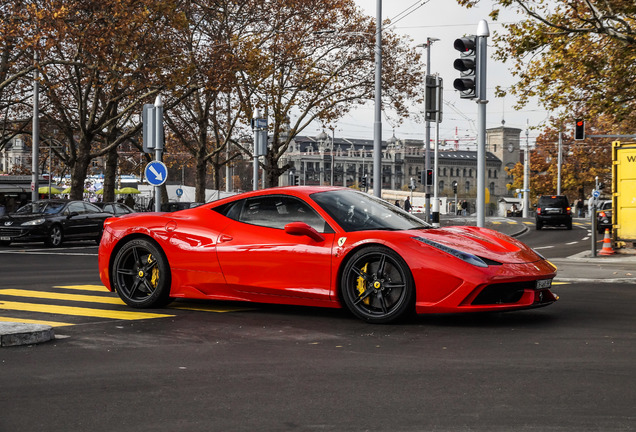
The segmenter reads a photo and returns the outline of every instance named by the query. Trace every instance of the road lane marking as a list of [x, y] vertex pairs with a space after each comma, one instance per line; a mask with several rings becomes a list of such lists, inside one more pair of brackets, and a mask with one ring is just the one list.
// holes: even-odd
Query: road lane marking
[[0, 309], [8, 310], [54, 314], [77, 316], [127, 320], [138, 320], [156, 318], [163, 318], [172, 317], [175, 315], [143, 312], [122, 311], [65, 306], [58, 306], [47, 304], [38, 304], [14, 302], [8, 302], [0, 301]]
[[109, 304], [122, 305], [126, 304], [118, 297], [113, 297], [95, 296], [75, 294], [58, 293], [41, 291], [36, 291], [17, 289], [6, 289], [0, 290], [0, 294], [11, 296], [44, 299], [48, 299], [72, 301]]
[[89, 291], [104, 292], [108, 293], [110, 292], [105, 286], [101, 285], [66, 285], [62, 286], [55, 286], [52, 288], [58, 288], [67, 289], [78, 290]]
[[579, 242], [577, 241], [572, 241], [574, 242], [569, 242], [565, 244], [567, 245], [571, 245], [576, 244]]
[[543, 249], [547, 249], [554, 248], [554, 246], [552, 245], [549, 246], [535, 247], [532, 249], [538, 250]]
[[39, 324], [48, 325], [52, 327], [72, 326], [76, 324], [53, 321], [39, 320], [26, 319], [22, 318], [0, 317], [0, 322], [13, 322], [18, 323], [35, 324]]

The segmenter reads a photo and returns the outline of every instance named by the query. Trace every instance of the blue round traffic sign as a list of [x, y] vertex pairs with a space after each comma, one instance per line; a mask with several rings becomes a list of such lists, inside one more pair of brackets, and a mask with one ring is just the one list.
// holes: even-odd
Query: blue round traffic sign
[[153, 161], [148, 163], [145, 169], [145, 175], [147, 180], [151, 185], [158, 186], [162, 185], [167, 179], [167, 168], [165, 164], [159, 161]]
[[183, 189], [179, 188], [177, 189], [176, 190], [176, 194], [179, 198], [180, 197], [183, 195]]
[[598, 198], [600, 195], [600, 191], [596, 190], [594, 190], [592, 194], [594, 198]]

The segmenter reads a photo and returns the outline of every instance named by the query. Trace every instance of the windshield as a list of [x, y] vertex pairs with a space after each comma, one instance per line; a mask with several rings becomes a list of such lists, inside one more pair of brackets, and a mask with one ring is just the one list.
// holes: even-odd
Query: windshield
[[403, 230], [428, 228], [432, 226], [394, 205], [372, 196], [352, 190], [337, 190], [314, 193], [310, 197], [321, 207], [347, 232], [369, 230]]
[[64, 208], [65, 204], [64, 202], [53, 202], [39, 201], [34, 203], [30, 203], [20, 208], [16, 212], [16, 214], [55, 214], [60, 212]]

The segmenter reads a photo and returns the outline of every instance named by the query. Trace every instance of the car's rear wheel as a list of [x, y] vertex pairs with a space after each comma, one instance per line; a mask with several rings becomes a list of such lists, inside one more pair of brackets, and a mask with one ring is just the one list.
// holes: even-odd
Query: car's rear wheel
[[543, 226], [543, 225], [542, 221], [536, 221], [536, 230], [541, 230]]
[[5, 247], [10, 245], [11, 243], [11, 241], [0, 241], [0, 246], [5, 246]]
[[384, 247], [376, 246], [362, 249], [356, 252], [346, 264], [341, 276], [341, 292], [344, 303], [354, 315], [368, 322], [377, 323], [388, 323], [400, 319], [413, 310], [414, 296], [415, 287], [410, 270], [402, 258], [392, 250]]
[[59, 225], [53, 225], [49, 230], [48, 235], [45, 241], [46, 245], [52, 247], [59, 247], [63, 243], [64, 239], [62, 227]]
[[131, 307], [142, 308], [163, 307], [172, 300], [169, 296], [170, 291], [171, 277], [167, 259], [161, 250], [153, 242], [143, 239], [135, 239], [124, 244], [118, 252], [113, 262], [111, 270], [111, 277], [116, 291], [123, 301]]

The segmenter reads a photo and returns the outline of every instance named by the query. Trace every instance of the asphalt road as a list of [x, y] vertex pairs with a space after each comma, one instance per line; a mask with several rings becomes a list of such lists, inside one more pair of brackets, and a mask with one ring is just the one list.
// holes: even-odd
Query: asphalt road
[[[1, 290], [23, 290], [0, 294], [0, 301], [43, 305], [55, 312], [57, 307], [79, 307], [89, 315], [72, 315], [0, 309], [0, 316], [38, 316], [68, 324], [55, 328], [58, 339], [44, 344], [0, 349], [0, 431], [225, 431], [232, 430], [315, 431], [627, 431], [636, 429], [636, 355], [634, 306], [636, 295], [633, 285], [569, 283], [553, 287], [562, 300], [546, 308], [500, 314], [421, 316], [400, 325], [369, 325], [339, 310], [207, 302], [174, 302], [170, 308], [146, 312], [164, 315], [146, 319], [109, 317], [104, 311], [131, 312], [121, 304], [100, 303], [95, 299], [117, 299], [110, 294], [92, 290], [98, 283], [95, 247], [79, 244], [54, 252], [35, 245], [21, 247], [18, 253], [0, 253]], [[539, 247], [574, 241], [585, 234], [583, 228], [540, 236], [531, 233], [520, 238]]]

